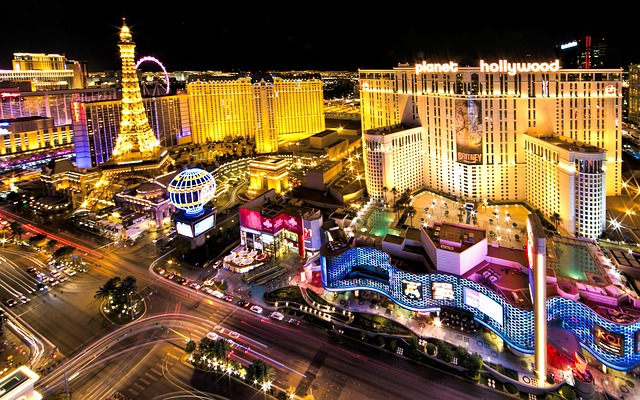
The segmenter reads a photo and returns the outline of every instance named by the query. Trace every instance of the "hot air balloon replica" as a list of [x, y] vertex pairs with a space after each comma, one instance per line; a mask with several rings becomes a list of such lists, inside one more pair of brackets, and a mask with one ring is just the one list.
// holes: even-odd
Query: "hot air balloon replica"
[[191, 249], [195, 248], [204, 244], [206, 235], [204, 235], [215, 227], [215, 216], [216, 212], [215, 207], [205, 207], [215, 195], [216, 189], [215, 178], [207, 171], [197, 168], [192, 168], [183, 171], [176, 175], [171, 181], [167, 189], [170, 201], [180, 212], [174, 217], [174, 221], [176, 228], [176, 232], [180, 235], [191, 239]]

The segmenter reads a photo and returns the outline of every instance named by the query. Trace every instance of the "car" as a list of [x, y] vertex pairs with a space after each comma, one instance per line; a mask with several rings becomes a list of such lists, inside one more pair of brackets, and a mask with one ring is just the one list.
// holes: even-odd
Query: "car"
[[215, 284], [215, 280], [213, 279], [208, 279], [204, 281], [203, 280], [203, 285], [207, 286], [211, 286]]
[[37, 269], [35, 267], [31, 266], [26, 268], [26, 272], [31, 273], [37, 273]]
[[38, 282], [36, 285], [37, 289], [40, 291], [44, 291], [48, 290], [48, 285], [44, 284], [45, 283]]
[[233, 301], [234, 297], [231, 295], [226, 295], [223, 299], [226, 301], [231, 302]]
[[30, 300], [29, 298], [22, 294], [18, 293], [17, 296], [18, 298], [23, 304], [29, 302]]
[[221, 291], [217, 290], [213, 290], [211, 294], [216, 297], [219, 298], [223, 298], [226, 296]]
[[68, 268], [64, 270], [65, 271], [63, 272], [69, 276], [74, 276], [76, 273], [76, 271], [71, 268]]
[[174, 273], [170, 273], [164, 276], [166, 277], [166, 278], [170, 280], [173, 280], [176, 275]]
[[300, 320], [293, 318], [289, 318], [287, 322], [292, 325], [297, 326], [301, 325], [300, 324]]
[[274, 311], [269, 314], [269, 316], [270, 318], [275, 319], [281, 321], [284, 319], [284, 315], [282, 313], [275, 311]]
[[19, 304], [18, 303], [15, 299], [5, 299], [4, 301], [7, 306], [10, 307], [14, 307]]
[[199, 290], [201, 287], [201, 285], [196, 282], [192, 282], [189, 286], [194, 289], [197, 290]]
[[219, 268], [222, 262], [222, 260], [218, 260], [213, 264], [213, 268], [215, 269]]
[[239, 300], [236, 304], [242, 307], [247, 308], [251, 306], [251, 303], [249, 301], [243, 300]]
[[208, 294], [213, 295], [214, 290], [211, 287], [203, 286], [202, 285], [201, 290]]
[[263, 310], [262, 307], [261, 307], [257, 305], [252, 305], [249, 309], [253, 312], [258, 314], [262, 313]]
[[209, 331], [206, 336], [210, 339], [215, 341], [216, 340], [220, 337], [219, 336], [217, 333]]

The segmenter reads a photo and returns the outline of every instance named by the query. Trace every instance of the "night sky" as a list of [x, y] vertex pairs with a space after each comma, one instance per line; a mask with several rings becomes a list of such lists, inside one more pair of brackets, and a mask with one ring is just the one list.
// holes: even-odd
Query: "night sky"
[[[20, 0], [3, 3], [0, 27], [0, 69], [11, 69], [12, 53], [20, 52], [64, 54], [70, 60], [87, 61], [88, 71], [119, 70], [118, 33], [124, 16], [132, 32], [136, 47], [136, 57], [153, 56], [162, 61], [168, 71], [188, 70], [255, 71], [326, 70], [390, 69], [400, 63], [427, 60], [433, 62], [455, 61], [462, 65], [477, 66], [479, 58], [491, 61], [507, 58], [511, 61], [549, 61], [555, 58], [555, 46], [588, 35], [605, 37], [607, 45], [607, 68], [618, 68], [640, 62], [640, 44], [632, 26], [622, 25], [624, 12], [599, 10], [588, 19], [581, 18], [572, 11], [563, 12], [555, 7], [549, 10], [536, 2], [529, 11], [509, 2], [503, 7], [495, 2], [477, 3], [474, 7], [453, 5], [434, 6], [429, 2], [386, 3], [381, 6], [363, 3], [358, 6], [339, 6], [335, 3], [267, 2], [257, 5], [247, 2], [194, 1], [174, 1], [167, 7], [158, 1], [152, 2], [138, 0], [89, 2], [74, 0]], [[153, 64], [142, 69], [154, 70]], [[487, 10], [488, 16], [480, 15]]]

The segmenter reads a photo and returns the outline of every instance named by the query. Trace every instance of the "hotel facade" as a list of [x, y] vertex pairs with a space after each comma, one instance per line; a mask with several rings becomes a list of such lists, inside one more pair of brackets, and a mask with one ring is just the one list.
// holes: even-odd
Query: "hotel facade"
[[442, 64], [403, 64], [389, 70], [359, 70], [361, 114], [367, 191], [372, 198], [382, 199], [393, 187], [399, 192], [427, 188], [467, 202], [524, 202], [541, 211], [546, 220], [559, 215], [561, 227], [578, 236], [597, 238], [605, 228], [605, 197], [620, 195], [622, 186], [621, 165], [622, 81], [623, 71], [618, 69], [561, 69], [558, 61], [534, 63], [512, 63], [507, 60], [492, 62], [479, 60], [478, 67], [461, 67], [452, 61]]
[[193, 82], [187, 83], [192, 139], [195, 144], [240, 139], [255, 139], [256, 153], [274, 153], [278, 151], [278, 141], [300, 140], [325, 130], [323, 91], [323, 82], [319, 79], [286, 79], [268, 75]]

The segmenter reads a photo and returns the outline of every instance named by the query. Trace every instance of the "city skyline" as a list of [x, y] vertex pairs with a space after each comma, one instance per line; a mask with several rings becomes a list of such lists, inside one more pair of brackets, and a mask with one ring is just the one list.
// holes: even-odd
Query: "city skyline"
[[34, 1], [6, 4], [5, 13], [8, 17], [0, 30], [0, 69], [11, 69], [12, 54], [22, 52], [64, 54], [68, 59], [87, 62], [88, 71], [120, 70], [116, 41], [121, 19], [125, 18], [136, 40], [136, 57], [153, 56], [160, 60], [169, 71], [192, 70], [248, 71], [333, 70], [356, 71], [360, 68], [391, 68], [400, 63], [411, 63], [426, 60], [441, 62], [452, 60], [464, 65], [476, 66], [479, 59], [494, 60], [500, 59], [542, 61], [555, 58], [555, 46], [589, 35], [606, 38], [606, 67], [627, 69], [630, 64], [640, 62], [640, 45], [633, 40], [632, 27], [619, 24], [614, 18], [582, 19], [555, 9], [552, 17], [541, 12], [531, 16], [512, 16], [494, 10], [489, 19], [447, 9], [415, 7], [416, 15], [426, 15], [418, 20], [410, 20], [416, 16], [402, 11], [359, 9], [346, 6], [334, 9], [324, 8], [308, 11], [280, 4], [255, 10], [227, 10], [224, 5], [214, 9], [208, 4], [191, 4], [189, 9], [168, 9], [151, 2], [122, 2], [114, 6], [94, 5], [73, 0], [50, 2]]

